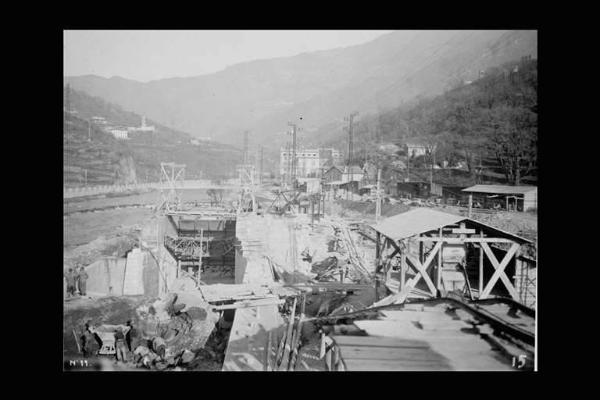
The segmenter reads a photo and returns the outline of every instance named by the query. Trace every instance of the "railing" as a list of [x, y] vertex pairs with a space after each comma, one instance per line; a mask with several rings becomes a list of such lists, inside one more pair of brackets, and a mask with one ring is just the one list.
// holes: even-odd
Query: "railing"
[[102, 194], [111, 193], [116, 193], [139, 190], [152, 189], [156, 189], [160, 188], [160, 183], [139, 183], [137, 184], [113, 185], [103, 185], [68, 188], [63, 188], [63, 198], [69, 198]]
[[[81, 187], [63, 188], [63, 198], [70, 198], [110, 193], [117, 193], [129, 191], [153, 189], [156, 190], [171, 188], [171, 184], [167, 182], [153, 182], [151, 183], [143, 183], [120, 185], [102, 185]], [[186, 180], [175, 182], [175, 188], [178, 189], [236, 189], [237, 187], [230, 182], [220, 185], [214, 184], [209, 180]]]

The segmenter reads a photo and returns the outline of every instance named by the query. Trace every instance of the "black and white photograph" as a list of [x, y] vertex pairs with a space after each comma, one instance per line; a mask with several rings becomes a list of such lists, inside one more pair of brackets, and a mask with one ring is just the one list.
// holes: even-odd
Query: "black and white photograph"
[[436, 29], [395, 30], [313, 29], [164, 30], [62, 29], [63, 221], [62, 371], [214, 372], [493, 371], [538, 372], [538, 268], [538, 30], [458, 30]]

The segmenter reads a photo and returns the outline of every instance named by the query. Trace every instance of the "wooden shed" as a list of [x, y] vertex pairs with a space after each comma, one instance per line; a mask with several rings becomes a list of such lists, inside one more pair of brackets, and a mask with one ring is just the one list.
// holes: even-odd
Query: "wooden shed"
[[509, 297], [529, 306], [535, 303], [536, 261], [525, 255], [523, 246], [532, 246], [532, 241], [490, 226], [475, 220], [426, 208], [417, 208], [386, 219], [371, 227], [376, 233], [376, 300], [391, 294], [383, 303], [403, 302], [408, 296], [427, 297], [437, 297], [451, 291], [461, 290], [472, 299], [484, 299], [494, 296]]
[[462, 190], [462, 191], [469, 194], [482, 197], [484, 204], [494, 200], [498, 201], [499, 205], [508, 210], [512, 209], [522, 211], [537, 209], [537, 186], [518, 186], [496, 185], [476, 185]]

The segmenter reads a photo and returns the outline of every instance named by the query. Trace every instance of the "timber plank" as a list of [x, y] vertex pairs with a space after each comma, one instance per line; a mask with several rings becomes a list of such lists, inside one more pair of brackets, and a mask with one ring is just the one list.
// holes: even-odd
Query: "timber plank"
[[427, 348], [430, 346], [425, 342], [420, 340], [408, 339], [399, 339], [382, 337], [362, 336], [347, 336], [337, 335], [332, 337], [338, 345], [359, 346], [379, 346], [387, 348], [393, 346], [399, 348]]
[[340, 348], [342, 359], [369, 359], [388, 360], [411, 361], [443, 361], [446, 359], [443, 356], [429, 349], [421, 348], [395, 348], [391, 347], [387, 348], [381, 347], [364, 347], [344, 346]]
[[355, 360], [351, 359], [348, 360], [344, 359], [344, 362], [348, 371], [427, 371], [452, 370], [453, 368], [446, 363], [438, 362], [401, 362], [390, 360], [371, 360], [359, 359]]

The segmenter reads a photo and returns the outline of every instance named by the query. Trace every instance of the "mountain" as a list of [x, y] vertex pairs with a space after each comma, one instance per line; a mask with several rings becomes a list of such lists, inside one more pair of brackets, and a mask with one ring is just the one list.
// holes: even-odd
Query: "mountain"
[[240, 149], [235, 147], [214, 142], [200, 141], [197, 146], [191, 143], [192, 137], [187, 133], [172, 129], [148, 120], [147, 125], [155, 125], [156, 131], [152, 133], [132, 133], [129, 140], [118, 140], [109, 133], [103, 131], [100, 127], [87, 122], [94, 116], [104, 117], [111, 125], [140, 126], [141, 115], [127, 111], [119, 106], [76, 90], [68, 90], [68, 96], [71, 113], [65, 112], [63, 143], [63, 178], [65, 186], [77, 186], [86, 182], [92, 185], [129, 183], [149, 181], [156, 181], [160, 179], [160, 161], [186, 164], [186, 177], [192, 179], [201, 177], [218, 179], [235, 175], [235, 164], [240, 158]]
[[243, 130], [251, 130], [251, 140], [276, 148], [285, 141], [288, 121], [301, 122], [303, 140], [318, 142], [317, 129], [326, 123], [341, 122], [344, 115], [356, 110], [363, 114], [394, 107], [419, 97], [439, 94], [463, 81], [476, 79], [481, 70], [529, 55], [537, 58], [537, 31], [435, 31], [396, 31], [360, 45], [301, 54], [296, 56], [248, 62], [234, 65], [218, 72], [194, 77], [164, 79], [143, 83], [118, 77], [106, 78], [95, 76], [66, 77], [64, 81], [74, 88], [114, 103], [166, 125], [188, 132], [195, 136], [210, 137], [227, 143], [239, 143]]

